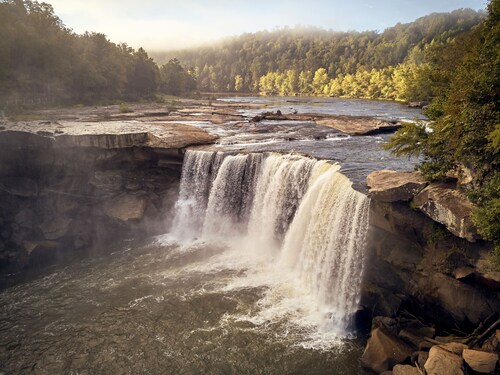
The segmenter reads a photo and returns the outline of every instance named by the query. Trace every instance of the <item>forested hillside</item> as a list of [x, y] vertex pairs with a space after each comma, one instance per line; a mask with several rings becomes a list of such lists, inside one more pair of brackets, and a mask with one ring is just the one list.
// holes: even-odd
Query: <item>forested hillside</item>
[[427, 82], [415, 82], [414, 78], [420, 69], [427, 69], [434, 50], [453, 41], [457, 36], [477, 25], [485, 15], [466, 8], [448, 13], [432, 14], [407, 24], [398, 24], [381, 32], [335, 32], [311, 28], [285, 28], [270, 32], [266, 31], [244, 35], [227, 40], [217, 45], [167, 54], [164, 58], [176, 56], [184, 65], [195, 68], [199, 91], [224, 91], [257, 92], [275, 95], [288, 95], [301, 94], [415, 100], [423, 100], [429, 97]]
[[478, 205], [473, 218], [482, 236], [496, 244], [494, 255], [496, 264], [500, 269], [500, 0], [491, 0], [488, 7], [488, 17], [475, 28], [459, 37], [454, 41], [435, 49], [431, 59], [427, 63], [427, 69], [418, 76], [418, 80], [429, 82], [428, 88], [433, 91], [433, 100], [426, 112], [433, 122], [427, 125], [419, 124], [406, 124], [402, 129], [398, 130], [387, 147], [400, 155], [420, 155], [424, 158], [419, 168], [429, 180], [445, 180], [451, 176], [457, 176], [468, 188], [469, 197]]
[[124, 44], [117, 45], [109, 41], [104, 34], [94, 33], [76, 34], [66, 27], [54, 13], [52, 7], [48, 4], [35, 1], [9, 0], [1, 0], [0, 5], [0, 109], [42, 105], [77, 103], [95, 103], [121, 99], [136, 99], [150, 97], [158, 91], [175, 94], [179, 94], [195, 89], [195, 83], [191, 75], [175, 60], [159, 67], [142, 48], [135, 50]]

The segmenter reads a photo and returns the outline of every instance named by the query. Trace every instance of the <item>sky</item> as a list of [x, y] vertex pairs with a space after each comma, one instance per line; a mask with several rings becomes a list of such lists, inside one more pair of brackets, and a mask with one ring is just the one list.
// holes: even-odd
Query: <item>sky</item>
[[485, 9], [488, 0], [284, 0], [100, 0], [44, 0], [53, 5], [55, 14], [59, 16], [65, 25], [78, 33], [93, 31], [106, 34], [111, 41], [117, 43], [125, 42], [134, 48], [142, 47], [149, 51], [173, 50], [195, 46], [248, 32], [274, 29], [287, 26], [315, 26], [336, 31], [357, 31], [376, 30], [381, 31], [399, 22], [405, 23], [434, 12], [445, 12], [460, 8]]

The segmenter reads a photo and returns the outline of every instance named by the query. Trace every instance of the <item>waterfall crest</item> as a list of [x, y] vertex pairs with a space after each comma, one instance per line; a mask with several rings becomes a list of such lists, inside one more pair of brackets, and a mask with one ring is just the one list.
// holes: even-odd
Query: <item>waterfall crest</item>
[[202, 151], [187, 151], [183, 167], [181, 185], [172, 234], [181, 240], [238, 238], [246, 241], [245, 251], [268, 251], [276, 254], [276, 270], [294, 275], [326, 310], [335, 330], [344, 333], [348, 326], [350, 318], [357, 308], [363, 263], [364, 242], [368, 226], [368, 211], [369, 201], [366, 196], [352, 189], [350, 181], [339, 172], [339, 167], [330, 163], [296, 155], [266, 154], [245, 154], [231, 155]]

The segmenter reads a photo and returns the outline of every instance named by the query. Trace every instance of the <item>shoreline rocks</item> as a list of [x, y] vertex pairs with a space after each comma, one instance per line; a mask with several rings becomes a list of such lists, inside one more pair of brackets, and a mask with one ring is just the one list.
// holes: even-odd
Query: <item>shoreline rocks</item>
[[470, 242], [475, 242], [479, 237], [471, 219], [472, 213], [474, 206], [463, 193], [448, 184], [440, 183], [432, 183], [416, 195], [413, 202], [418, 208], [433, 220], [442, 224], [451, 232], [458, 237], [467, 239]]
[[[370, 187], [371, 206], [368, 256], [362, 288], [361, 305], [367, 313], [371, 312], [385, 316], [373, 318], [372, 334], [381, 321], [391, 321], [391, 334], [411, 347], [413, 351], [410, 359], [388, 368], [393, 373], [414, 374], [416, 369], [421, 373], [437, 375], [481, 373], [495, 374], [498, 369], [498, 351], [500, 347], [499, 313], [500, 305], [499, 276], [484, 266], [490, 246], [484, 241], [472, 242], [474, 229], [466, 226], [466, 220], [473, 208], [462, 193], [449, 184], [427, 184], [418, 180], [412, 185], [413, 172], [378, 171], [367, 177], [367, 183]], [[434, 325], [435, 329], [418, 328], [422, 321]], [[471, 335], [449, 336], [450, 332], [467, 332]], [[417, 322], [409, 323], [407, 315], [419, 318]], [[376, 353], [384, 348], [374, 348], [372, 338], [370, 350]], [[439, 206], [438, 213], [433, 212], [430, 205]]]

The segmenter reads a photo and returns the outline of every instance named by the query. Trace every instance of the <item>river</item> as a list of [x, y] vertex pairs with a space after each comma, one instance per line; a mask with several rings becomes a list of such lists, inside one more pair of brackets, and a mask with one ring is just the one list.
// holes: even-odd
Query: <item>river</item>
[[[363, 266], [363, 248], [367, 225], [368, 199], [351, 188], [352, 182], [359, 187], [369, 171], [382, 168], [411, 169], [414, 161], [393, 157], [379, 147], [387, 136], [348, 137], [309, 123], [285, 123], [269, 124], [278, 128], [257, 135], [204, 123], [197, 125], [222, 136], [217, 145], [188, 153], [173, 225], [165, 234], [142, 242], [121, 238], [115, 247], [69, 263], [43, 270], [0, 292], [0, 372], [7, 374], [29, 373], [42, 374], [363, 374], [359, 364], [363, 343], [352, 326], [352, 317], [357, 307], [358, 288]], [[283, 103], [291, 104], [289, 110], [336, 113], [335, 105], [349, 113], [395, 118], [422, 118], [419, 112], [394, 103], [321, 99], [243, 98], [253, 102], [262, 100], [266, 110], [283, 108]], [[296, 153], [327, 160], [319, 161]]]

